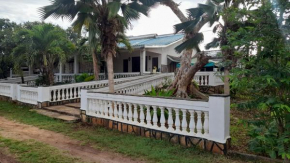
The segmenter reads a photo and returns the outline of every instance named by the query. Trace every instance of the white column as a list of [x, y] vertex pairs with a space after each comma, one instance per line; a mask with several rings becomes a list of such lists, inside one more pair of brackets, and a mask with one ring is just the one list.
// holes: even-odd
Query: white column
[[11, 67], [10, 69], [10, 78], [14, 77], [13, 76], [13, 71]]
[[140, 53], [140, 70], [142, 76], [145, 72], [146, 57], [146, 49], [142, 49]]
[[62, 81], [63, 67], [63, 63], [61, 61], [59, 64], [59, 82], [63, 82]]
[[209, 119], [209, 138], [214, 141], [221, 143], [225, 143], [228, 138], [230, 138], [230, 132], [229, 134], [230, 124], [230, 97], [227, 95], [210, 95], [209, 98], [209, 115], [208, 113]]
[[74, 56], [74, 74], [78, 74], [79, 72], [79, 66], [78, 57], [76, 53]]

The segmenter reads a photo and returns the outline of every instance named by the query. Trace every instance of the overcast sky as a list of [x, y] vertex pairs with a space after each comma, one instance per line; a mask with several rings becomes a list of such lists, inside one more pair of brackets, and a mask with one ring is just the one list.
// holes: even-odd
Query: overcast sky
[[[173, 12], [167, 7], [159, 5], [154, 8], [150, 12], [148, 17], [142, 15], [141, 19], [137, 21], [133, 22], [133, 28], [127, 31], [127, 35], [140, 35], [156, 33], [159, 34], [166, 34], [174, 32], [173, 25], [180, 22]], [[0, 0], [0, 18], [7, 18], [18, 23], [21, 23], [27, 21], [40, 21], [38, 10], [38, 8], [50, 4], [50, 0]], [[175, 2], [180, 3], [181, 10], [185, 13], [187, 8], [191, 8], [197, 6], [197, 3], [204, 3], [206, 0], [175, 0]], [[71, 22], [66, 21], [61, 19], [57, 20], [49, 18], [44, 22], [49, 22], [54, 24], [58, 24], [60, 26], [65, 29], [70, 26]], [[205, 43], [211, 41], [211, 36], [209, 28], [205, 27], [200, 31], [205, 31]]]

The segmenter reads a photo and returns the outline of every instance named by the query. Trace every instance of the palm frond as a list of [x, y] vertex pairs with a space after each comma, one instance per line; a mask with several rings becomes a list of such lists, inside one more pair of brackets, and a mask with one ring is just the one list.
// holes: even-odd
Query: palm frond
[[177, 33], [181, 31], [185, 32], [188, 33], [186, 32], [191, 32], [196, 25], [200, 20], [199, 17], [198, 19], [192, 20], [185, 22], [174, 25], [175, 33]]
[[205, 48], [208, 49], [212, 48], [216, 48], [219, 47], [220, 43], [220, 39], [218, 38], [214, 38], [210, 43], [206, 44]]
[[205, 12], [200, 8], [192, 8], [187, 10], [188, 16], [192, 18], [193, 19], [199, 18], [201, 16], [203, 16], [201, 15]]
[[204, 38], [204, 35], [202, 33], [199, 33], [195, 34], [195, 36], [185, 41], [174, 49], [179, 53], [180, 53], [184, 50], [189, 49], [197, 48], [200, 43], [203, 42]]
[[127, 37], [125, 37], [127, 36], [121, 33], [118, 33], [116, 37], [117, 37], [118, 43], [123, 43], [129, 51], [130, 53], [133, 49]]
[[149, 7], [145, 5], [140, 4], [137, 2], [133, 2], [129, 4], [128, 3], [128, 7], [129, 7], [134, 10], [145, 15], [146, 16], [148, 16]]
[[127, 5], [126, 4], [122, 4], [121, 7], [121, 9], [123, 16], [128, 23], [129, 23], [133, 20], [139, 19], [140, 17], [140, 13], [138, 13], [138, 12]]
[[109, 18], [113, 18], [118, 14], [118, 10], [119, 11], [122, 4], [120, 2], [116, 1], [111, 1], [113, 2], [108, 3], [107, 7], [108, 7], [109, 14]]

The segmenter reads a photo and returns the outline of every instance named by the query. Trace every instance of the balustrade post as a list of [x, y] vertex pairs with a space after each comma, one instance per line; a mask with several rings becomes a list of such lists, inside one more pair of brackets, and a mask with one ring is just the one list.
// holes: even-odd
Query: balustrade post
[[225, 143], [228, 138], [230, 138], [230, 96], [228, 95], [210, 95], [209, 98], [209, 115], [208, 113], [209, 119], [209, 139], [213, 140], [220, 143]]
[[184, 108], [182, 111], [183, 115], [182, 116], [182, 131], [185, 135], [187, 132], [187, 124], [186, 115], [186, 111]]
[[161, 127], [161, 129], [166, 129], [165, 124], [165, 118], [164, 111], [164, 107], [160, 107], [161, 113], [160, 121]]
[[94, 101], [94, 107], [95, 105], [94, 109], [95, 107], [94, 114], [98, 116], [99, 112], [99, 100], [97, 99], [95, 100]]
[[199, 136], [201, 136], [202, 132], [201, 134], [202, 128], [201, 114], [201, 111], [196, 111], [197, 115], [197, 126], [196, 124], [197, 134]]
[[81, 95], [82, 93], [81, 100], [81, 108], [79, 109], [84, 110], [86, 111], [87, 109], [87, 105], [88, 99], [87, 94], [87, 90], [82, 90]]
[[157, 106], [152, 106], [153, 108], [153, 125], [154, 127], [158, 127], [157, 122], [158, 122], [157, 111]]
[[113, 108], [114, 119], [117, 119], [118, 111], [117, 106], [117, 102], [114, 102], [114, 110]]
[[51, 102], [49, 101], [53, 100], [51, 96], [51, 92], [49, 87], [39, 87], [37, 88], [38, 94], [37, 100], [38, 102], [38, 108], [42, 108], [42, 103], [47, 102]]
[[109, 101], [109, 117], [112, 117], [113, 119], [113, 102], [111, 101]]
[[129, 115], [128, 113], [129, 122], [132, 122], [132, 115], [133, 117], [132, 112], [132, 104], [130, 103], [128, 103], [129, 109]]
[[168, 127], [169, 131], [172, 131], [170, 132], [174, 131], [173, 124], [173, 119], [172, 115], [173, 117], [172, 112], [172, 108], [167, 108], [168, 110]]
[[195, 134], [195, 121], [194, 116], [195, 112], [192, 110], [190, 110], [190, 122], [189, 126], [190, 130], [190, 134], [193, 135]]
[[150, 106], [148, 105], [146, 105], [146, 112], [147, 110], [146, 117], [147, 125], [150, 126], [151, 126], [151, 119]]
[[122, 117], [122, 103], [118, 102], [117, 105], [118, 103], [118, 110], [119, 108], [118, 112], [118, 116], [119, 120], [123, 121], [121, 120], [123, 120]]
[[146, 124], [144, 122], [145, 117], [144, 112], [144, 105], [140, 105], [140, 121], [141, 125], [142, 125]]
[[123, 117], [125, 122], [128, 121], [127, 112], [127, 104], [125, 103], [123, 103], [124, 108]]
[[138, 112], [137, 108], [138, 110], [138, 105], [137, 104], [133, 104], [134, 108], [134, 115], [133, 113], [134, 123], [137, 124], [138, 124]]
[[176, 131], [179, 132], [180, 132], [180, 122], [179, 113], [179, 109], [177, 108], [173, 110], [175, 110], [176, 119], [175, 117], [175, 123]]

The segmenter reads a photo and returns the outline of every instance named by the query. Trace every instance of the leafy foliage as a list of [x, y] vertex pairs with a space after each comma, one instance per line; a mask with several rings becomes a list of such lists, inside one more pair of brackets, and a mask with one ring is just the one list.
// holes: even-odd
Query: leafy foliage
[[[239, 108], [250, 109], [256, 109], [261, 114], [257, 114], [255, 119], [249, 122], [252, 125], [249, 134], [252, 138], [249, 144], [250, 150], [263, 155], [267, 155], [274, 158], [290, 159], [290, 98], [290, 64], [289, 59], [290, 53], [289, 44], [285, 36], [290, 35], [281, 30], [281, 22], [288, 18], [281, 18], [277, 12], [277, 8], [272, 5], [270, 1], [263, 1], [263, 3], [253, 2], [250, 4], [258, 8], [256, 10], [238, 9], [231, 9], [228, 11], [233, 11], [228, 18], [233, 23], [239, 23], [237, 17], [247, 17], [247, 23], [241, 24], [237, 30], [228, 30], [226, 34], [229, 41], [227, 45], [236, 48], [235, 56], [241, 57], [240, 66], [233, 69], [231, 77], [231, 87], [242, 96], [248, 97], [247, 100], [239, 104]], [[287, 6], [279, 6], [281, 10]], [[285, 10], [282, 10], [282, 15]]]
[[87, 73], [83, 73], [80, 75], [76, 75], [75, 77], [75, 81], [78, 82], [84, 82], [86, 78], [90, 77], [91, 76]]
[[169, 91], [162, 89], [158, 89], [157, 87], [157, 89], [152, 86], [151, 85], [151, 89], [150, 91], [146, 90], [145, 89], [145, 94], [143, 95], [146, 95], [154, 97], [171, 97], [173, 95], [174, 91], [175, 90], [167, 90]]

